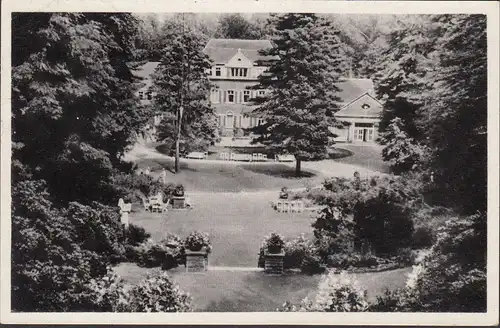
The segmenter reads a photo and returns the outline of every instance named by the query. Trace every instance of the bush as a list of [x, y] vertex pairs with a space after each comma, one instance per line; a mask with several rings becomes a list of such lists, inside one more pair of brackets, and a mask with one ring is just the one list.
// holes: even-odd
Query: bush
[[137, 246], [147, 240], [151, 237], [150, 233], [146, 232], [144, 228], [131, 224], [130, 223], [127, 229], [126, 227], [126, 232], [127, 244], [133, 246]]
[[431, 249], [421, 253], [407, 281], [405, 288], [394, 292], [388, 292], [373, 305], [373, 310], [417, 312], [486, 312], [486, 214], [479, 213], [470, 217], [450, 219], [445, 226], [439, 229], [436, 242]]
[[354, 206], [354, 213], [355, 231], [357, 240], [367, 242], [370, 244], [377, 255], [388, 255], [395, 254], [398, 249], [411, 246], [411, 238], [414, 230], [411, 211], [405, 206], [398, 203], [393, 194], [382, 189], [375, 197], [359, 202]]
[[412, 236], [412, 244], [411, 246], [415, 249], [419, 249], [431, 247], [435, 241], [435, 237], [433, 232], [432, 232], [431, 228], [427, 227], [418, 227], [414, 232]]
[[344, 272], [340, 274], [327, 274], [318, 286], [318, 292], [314, 300], [304, 299], [298, 307], [286, 301], [282, 308], [277, 310], [283, 312], [307, 311], [310, 312], [362, 312], [367, 310], [369, 305], [366, 299], [366, 292], [359, 287], [358, 283]]
[[415, 252], [410, 248], [403, 248], [398, 250], [396, 257], [397, 262], [402, 266], [409, 266], [415, 264], [415, 261], [417, 257]]
[[170, 278], [166, 273], [162, 273], [159, 277], [149, 277], [144, 281], [130, 290], [129, 295], [128, 304], [126, 307], [127, 312], [187, 312], [192, 310], [192, 301], [190, 295], [180, 290], [178, 286], [172, 282]]
[[159, 193], [163, 193], [165, 201], [170, 198], [178, 185], [171, 183], [165, 183], [146, 174], [137, 175], [133, 174], [115, 174], [112, 178], [112, 184], [118, 198], [122, 198], [130, 200], [132, 202], [137, 202], [141, 201], [143, 197], [147, 197]]
[[333, 267], [344, 270], [353, 267], [359, 268], [364, 267], [369, 267], [376, 266], [382, 263], [384, 261], [371, 254], [347, 253], [329, 255], [327, 263], [329, 267]]
[[184, 246], [179, 237], [172, 235], [168, 235], [166, 238], [158, 243], [155, 243], [149, 240], [141, 244], [133, 249], [134, 254], [133, 255], [134, 262], [143, 267], [160, 267], [165, 270], [177, 267], [179, 264], [183, 264], [185, 261], [184, 257], [185, 251]]
[[311, 253], [306, 253], [303, 258], [300, 267], [302, 273], [313, 274], [317, 274], [325, 272], [326, 268], [323, 263], [321, 259], [318, 255]]
[[314, 252], [312, 251], [313, 246], [311, 242], [306, 238], [302, 235], [294, 240], [285, 243], [284, 246], [285, 255], [284, 258], [284, 269], [296, 268], [300, 268], [306, 255], [306, 254]]

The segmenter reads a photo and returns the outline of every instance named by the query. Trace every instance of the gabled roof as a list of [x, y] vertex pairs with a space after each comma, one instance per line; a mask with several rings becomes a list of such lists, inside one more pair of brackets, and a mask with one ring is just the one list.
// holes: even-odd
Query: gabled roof
[[334, 114], [337, 117], [367, 117], [376, 118], [380, 117], [382, 110], [382, 104], [375, 98], [367, 92], [358, 97], [352, 101], [343, 106], [339, 111]]
[[259, 54], [259, 50], [267, 49], [272, 47], [270, 40], [252, 40], [230, 39], [210, 39], [204, 49], [204, 51], [215, 64], [226, 64], [238, 51], [238, 49], [249, 59], [254, 62], [258, 60], [269, 60], [274, 58], [271, 56], [263, 56]]
[[341, 99], [340, 101], [343, 105], [351, 102], [366, 93], [371, 93], [374, 89], [373, 81], [370, 79], [344, 79], [340, 81], [335, 85], [341, 90], [336, 95]]

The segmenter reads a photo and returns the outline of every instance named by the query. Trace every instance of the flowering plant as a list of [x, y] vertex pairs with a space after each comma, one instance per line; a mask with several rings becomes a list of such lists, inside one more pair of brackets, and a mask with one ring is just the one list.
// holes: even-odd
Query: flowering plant
[[318, 293], [314, 299], [304, 298], [298, 307], [289, 302], [285, 302], [282, 308], [277, 310], [283, 312], [301, 312], [305, 311], [310, 312], [363, 312], [368, 310], [369, 305], [366, 299], [366, 292], [359, 287], [357, 281], [348, 276], [344, 271], [339, 275], [331, 273], [324, 278], [320, 283], [318, 287]]
[[186, 237], [184, 244], [187, 249], [194, 251], [200, 251], [204, 246], [208, 253], [209, 252], [211, 251], [211, 246], [212, 248], [208, 234], [196, 231], [195, 231], [191, 233]]
[[267, 248], [267, 250], [271, 253], [279, 253], [282, 249], [284, 245], [284, 237], [278, 233], [272, 232], [271, 234], [264, 239], [262, 243], [261, 248]]

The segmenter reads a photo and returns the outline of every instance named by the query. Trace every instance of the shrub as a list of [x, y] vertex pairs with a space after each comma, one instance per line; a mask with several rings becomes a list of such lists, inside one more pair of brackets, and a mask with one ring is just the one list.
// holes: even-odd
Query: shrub
[[244, 132], [242, 128], [235, 128], [234, 131], [234, 138], [240, 138], [244, 136]]
[[196, 231], [194, 231], [187, 236], [184, 242], [184, 246], [188, 249], [194, 251], [198, 251], [205, 247], [206, 251], [210, 253], [212, 247], [210, 241], [208, 234]]
[[183, 244], [179, 237], [170, 234], [163, 240], [158, 243], [154, 243], [153, 241], [149, 240], [134, 248], [133, 260], [140, 266], [145, 267], [162, 267], [162, 269], [167, 270], [175, 267], [185, 262], [184, 256], [185, 252]]
[[309, 252], [304, 255], [300, 267], [302, 273], [313, 274], [317, 274], [325, 272], [326, 268], [323, 263], [323, 262], [319, 256], [313, 253]]
[[132, 202], [136, 202], [141, 201], [143, 197], [147, 197], [159, 193], [163, 193], [164, 197], [164, 201], [171, 197], [177, 185], [170, 183], [165, 183], [146, 174], [137, 175], [133, 174], [115, 174], [111, 179], [113, 187], [117, 195], [117, 198], [122, 198], [127, 199]]
[[354, 208], [354, 216], [356, 239], [367, 242], [372, 246], [377, 255], [381, 255], [394, 254], [398, 249], [407, 247], [411, 245], [411, 239], [413, 232], [413, 222], [411, 218], [411, 211], [403, 205], [400, 205], [394, 195], [382, 189], [375, 197], [357, 203]]
[[402, 248], [397, 251], [396, 259], [399, 264], [403, 266], [407, 266], [415, 264], [415, 261], [417, 257], [415, 252], [410, 248]]
[[328, 207], [320, 212], [320, 214], [316, 220], [312, 225], [314, 229], [315, 243], [318, 253], [322, 258], [325, 263], [329, 255], [341, 253], [352, 253], [354, 246], [354, 228], [355, 226], [351, 216], [347, 215], [343, 215], [341, 211], [334, 207]]
[[334, 267], [340, 269], [347, 269], [351, 267], [361, 268], [362, 267], [369, 267], [376, 266], [382, 263], [383, 260], [378, 258], [372, 254], [347, 253], [342, 253], [340, 254], [335, 254], [328, 256], [328, 260], [327, 263], [329, 267]]
[[314, 300], [303, 299], [299, 306], [295, 306], [289, 302], [285, 302], [282, 308], [277, 310], [283, 312], [307, 311], [310, 312], [362, 312], [367, 310], [369, 305], [366, 299], [366, 292], [359, 287], [358, 283], [344, 272], [340, 274], [329, 274], [325, 276], [318, 286], [318, 292]]
[[127, 244], [133, 246], [137, 246], [147, 240], [151, 237], [150, 233], [146, 232], [144, 228], [131, 224], [130, 223], [127, 229], [126, 227], [126, 232]]
[[431, 249], [424, 252], [416, 259], [416, 264], [408, 278], [405, 288], [396, 292], [388, 293], [377, 300], [373, 307], [376, 310], [418, 312], [416, 311], [433, 312], [486, 312], [486, 214], [479, 213], [470, 217], [450, 219], [445, 226], [439, 229], [436, 242]]
[[284, 269], [295, 268], [300, 268], [305, 257], [309, 253], [313, 252], [312, 248], [314, 247], [310, 241], [302, 235], [294, 240], [285, 243], [284, 246], [285, 255], [284, 258]]
[[435, 238], [434, 234], [430, 228], [428, 227], [418, 227], [414, 232], [412, 236], [412, 244], [411, 246], [416, 249], [427, 248], [432, 246], [435, 240]]
[[132, 288], [129, 293], [129, 298], [127, 308], [127, 312], [187, 312], [192, 310], [192, 301], [190, 295], [180, 290], [178, 286], [172, 282], [170, 278], [166, 273], [163, 273], [156, 277], [149, 277], [138, 285]]

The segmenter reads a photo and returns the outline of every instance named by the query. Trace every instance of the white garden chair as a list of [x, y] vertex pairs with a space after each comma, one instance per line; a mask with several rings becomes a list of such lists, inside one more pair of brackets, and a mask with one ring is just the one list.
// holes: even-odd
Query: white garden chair
[[151, 205], [149, 201], [147, 199], [143, 198], [142, 200], [143, 202], [144, 210], [146, 211], [150, 211], [151, 209]]

